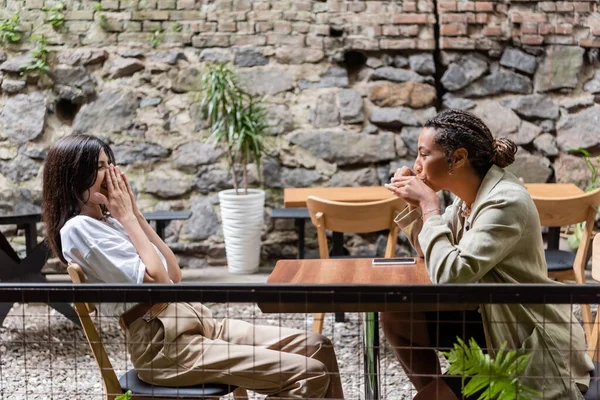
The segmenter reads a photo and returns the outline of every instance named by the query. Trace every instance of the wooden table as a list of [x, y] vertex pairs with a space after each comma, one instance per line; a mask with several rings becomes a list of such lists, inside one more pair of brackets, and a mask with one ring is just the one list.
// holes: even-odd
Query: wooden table
[[[320, 284], [325, 285], [354, 284], [358, 293], [363, 285], [432, 285], [423, 259], [417, 258], [414, 265], [402, 265], [372, 266], [372, 258], [362, 259], [341, 259], [279, 260], [268, 279], [266, 284]], [[475, 309], [477, 305], [463, 304], [414, 304], [409, 302], [387, 303], [338, 303], [300, 301], [287, 303], [261, 303], [257, 306], [265, 313], [306, 313], [329, 312], [364, 312], [364, 332], [363, 339], [364, 355], [365, 399], [378, 399], [380, 395], [379, 376], [379, 324], [375, 313], [386, 311], [418, 311], [463, 310]], [[304, 299], [303, 295], [299, 292], [299, 298]], [[289, 290], [294, 290], [292, 285]]]

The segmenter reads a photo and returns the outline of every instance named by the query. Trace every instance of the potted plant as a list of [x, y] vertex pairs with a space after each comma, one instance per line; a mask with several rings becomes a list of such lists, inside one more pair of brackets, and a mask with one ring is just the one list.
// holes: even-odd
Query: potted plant
[[261, 233], [264, 217], [264, 206], [265, 194], [262, 189], [248, 189], [248, 164], [253, 161], [257, 168], [258, 178], [260, 182], [260, 162], [264, 146], [263, 142], [266, 125], [266, 114], [262, 106], [262, 100], [255, 100], [243, 88], [235, 71], [223, 64], [216, 63], [208, 65], [201, 79], [200, 98], [200, 109], [203, 116], [209, 123], [211, 132], [209, 140], [225, 149], [233, 184], [233, 189], [224, 190], [218, 193], [220, 205], [228, 268], [231, 273], [242, 274], [257, 272], [259, 265], [261, 241]]

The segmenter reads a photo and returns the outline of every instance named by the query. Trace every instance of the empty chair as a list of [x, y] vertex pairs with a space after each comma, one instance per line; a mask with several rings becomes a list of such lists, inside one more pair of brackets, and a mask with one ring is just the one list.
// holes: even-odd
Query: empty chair
[[[317, 229], [320, 258], [325, 259], [329, 258], [328, 244], [326, 234], [327, 230], [344, 233], [370, 233], [389, 229], [385, 258], [394, 257], [398, 233], [398, 226], [393, 222], [394, 218], [407, 205], [404, 200], [397, 198], [391, 198], [379, 201], [358, 203], [342, 202], [331, 201], [309, 195], [307, 205], [312, 222]], [[314, 315], [314, 320], [312, 330], [321, 334], [323, 328], [324, 314], [320, 313]]]
[[[595, 218], [600, 202], [600, 189], [574, 196], [564, 197], [546, 197], [531, 195], [539, 214], [541, 226], [560, 227], [585, 222], [579, 246], [574, 256], [571, 252], [556, 249], [547, 249], [545, 253], [549, 276], [560, 281], [573, 280], [581, 284], [585, 283], [585, 266]], [[591, 332], [591, 313], [588, 305], [582, 305], [582, 311], [586, 335], [588, 339]]]
[[[152, 385], [140, 380], [136, 370], [132, 369], [118, 379], [109, 359], [101, 339], [90, 315], [96, 311], [94, 304], [88, 303], [76, 303], [75, 308], [80, 320], [89, 345], [99, 367], [106, 392], [106, 400], [112, 400], [131, 389], [132, 395], [131, 400], [148, 400], [152, 399], [161, 400], [173, 399], [186, 400], [211, 399], [226, 395], [233, 391], [236, 399], [247, 399], [246, 389], [237, 388], [220, 384], [206, 384], [188, 387], [168, 387]], [[77, 284], [86, 282], [81, 266], [72, 263], [67, 269], [73, 283]]]

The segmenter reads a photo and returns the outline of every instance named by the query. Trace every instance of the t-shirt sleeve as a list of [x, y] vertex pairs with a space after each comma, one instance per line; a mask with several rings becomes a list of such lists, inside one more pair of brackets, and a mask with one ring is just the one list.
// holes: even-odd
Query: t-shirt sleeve
[[93, 270], [97, 267], [102, 271], [102, 280], [106, 282], [125, 283], [143, 283], [146, 267], [137, 253], [135, 247], [126, 240], [116, 236], [114, 237], [101, 239], [90, 245], [89, 251], [84, 258]]
[[63, 253], [67, 261], [79, 263], [87, 276], [98, 282], [123, 283], [143, 283], [144, 276], [146, 268], [132, 243], [110, 228], [84, 219], [71, 224], [68, 229], [61, 233], [63, 244]]

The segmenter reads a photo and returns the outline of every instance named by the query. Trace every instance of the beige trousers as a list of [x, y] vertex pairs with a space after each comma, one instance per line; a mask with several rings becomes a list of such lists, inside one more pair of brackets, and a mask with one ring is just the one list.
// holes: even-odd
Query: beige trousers
[[255, 325], [242, 321], [230, 319], [216, 320], [208, 308], [199, 303], [172, 303], [155, 317], [146, 316], [138, 319], [130, 325], [126, 332], [128, 348], [133, 364], [142, 380], [161, 386], [188, 386], [206, 383], [218, 383], [234, 385], [267, 395], [269, 399], [278, 398], [344, 398], [336, 358], [331, 340], [313, 332], [280, 327]]

